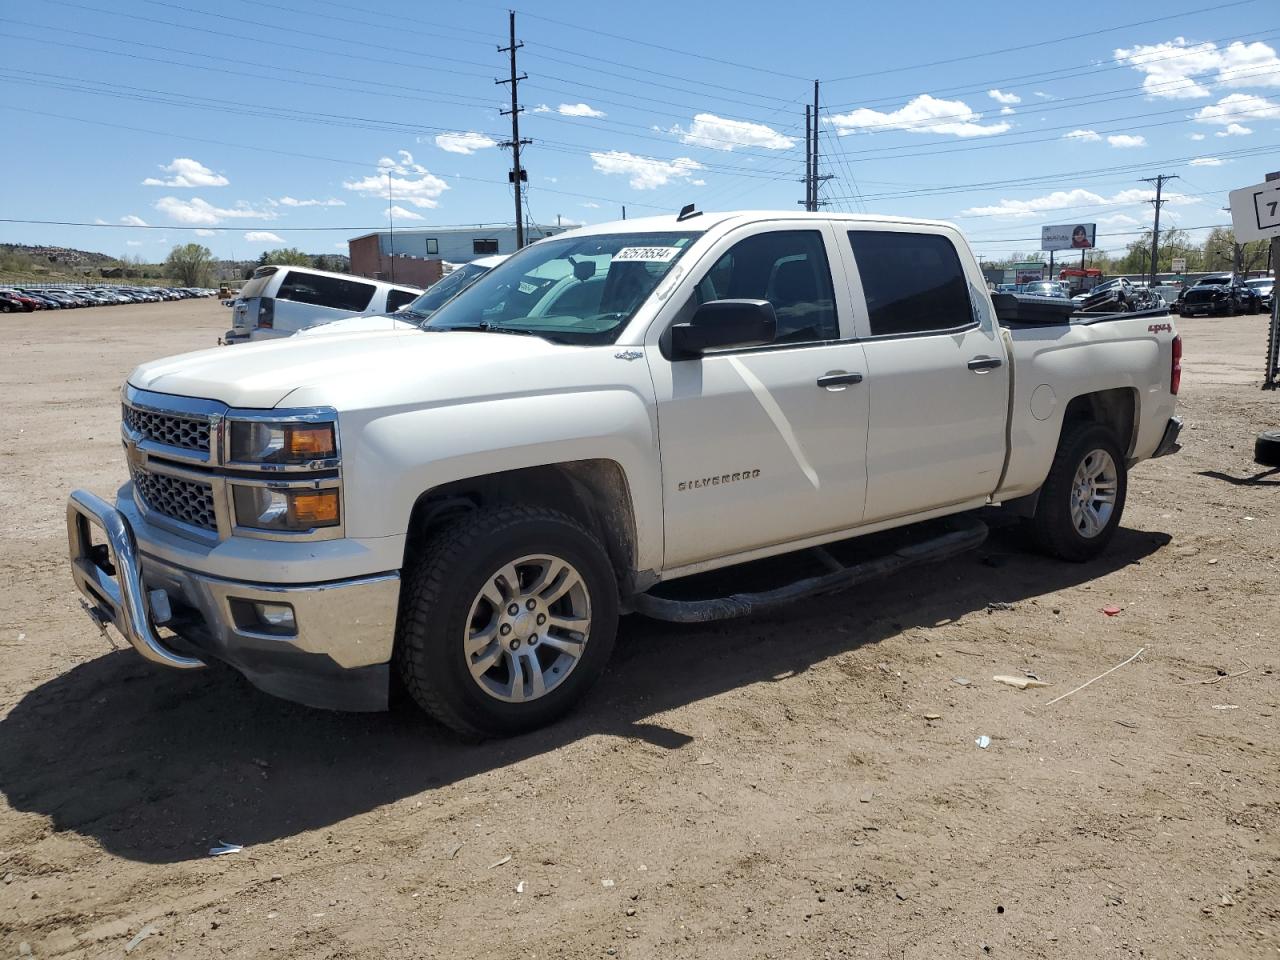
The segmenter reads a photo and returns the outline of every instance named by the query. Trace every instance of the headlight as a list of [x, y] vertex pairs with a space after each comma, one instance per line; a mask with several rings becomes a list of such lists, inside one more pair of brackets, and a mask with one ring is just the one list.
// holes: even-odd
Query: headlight
[[255, 529], [278, 531], [305, 531], [315, 528], [339, 525], [339, 492], [337, 488], [287, 488], [233, 484], [233, 495], [236, 525]]
[[299, 465], [334, 458], [338, 455], [334, 423], [231, 421], [230, 426], [230, 458], [232, 462], [289, 465]]

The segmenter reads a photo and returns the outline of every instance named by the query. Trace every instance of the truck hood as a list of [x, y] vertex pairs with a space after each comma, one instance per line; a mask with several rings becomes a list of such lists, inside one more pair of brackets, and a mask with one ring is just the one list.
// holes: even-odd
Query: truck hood
[[288, 338], [209, 349], [150, 362], [135, 368], [128, 381], [134, 387], [166, 394], [215, 400], [238, 408], [269, 409], [288, 401], [290, 406], [324, 405], [340, 409], [364, 408], [399, 402], [406, 388], [419, 398], [473, 395], [481, 388], [501, 392], [525, 369], [555, 367], [547, 362], [548, 357], [584, 352], [584, 348], [559, 346], [536, 337], [476, 332], [426, 332], [397, 325], [398, 329]]

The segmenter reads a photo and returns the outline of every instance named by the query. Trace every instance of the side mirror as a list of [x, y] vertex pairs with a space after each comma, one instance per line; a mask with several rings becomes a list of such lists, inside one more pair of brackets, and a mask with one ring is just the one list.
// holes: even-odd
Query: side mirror
[[697, 358], [712, 350], [754, 346], [772, 343], [776, 335], [776, 314], [772, 304], [767, 300], [729, 299], [708, 302], [700, 305], [689, 322], [674, 325], [671, 329], [671, 360], [681, 360]]

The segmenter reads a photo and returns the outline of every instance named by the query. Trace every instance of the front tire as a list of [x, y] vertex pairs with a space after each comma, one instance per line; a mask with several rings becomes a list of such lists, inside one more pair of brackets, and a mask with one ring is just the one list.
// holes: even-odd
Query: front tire
[[1083, 562], [1094, 558], [1104, 550], [1114, 535], [1122, 516], [1127, 490], [1127, 470], [1123, 453], [1112, 431], [1096, 423], [1082, 422], [1065, 426], [1050, 472], [1041, 491], [1031, 526], [1036, 545], [1045, 553], [1071, 562]]
[[396, 649], [398, 671], [414, 701], [441, 723], [468, 737], [512, 736], [546, 725], [568, 712], [601, 675], [613, 649], [618, 615], [618, 588], [611, 563], [602, 545], [574, 519], [553, 509], [505, 506], [477, 510], [450, 524], [429, 541], [419, 562], [405, 572]]

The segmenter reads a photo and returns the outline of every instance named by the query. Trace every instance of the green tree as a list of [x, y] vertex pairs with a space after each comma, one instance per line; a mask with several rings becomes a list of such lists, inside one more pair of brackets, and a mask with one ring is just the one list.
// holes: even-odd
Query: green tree
[[1215, 227], [1206, 238], [1203, 253], [1203, 269], [1214, 270], [1232, 270], [1241, 273], [1264, 268], [1266, 264], [1269, 251], [1269, 241], [1254, 241], [1243, 244], [1237, 244], [1232, 229], [1227, 227]]
[[183, 286], [206, 287], [212, 283], [213, 267], [212, 252], [207, 248], [194, 242], [183, 245], [175, 246], [168, 255], [166, 265], [168, 275], [178, 279]]
[[282, 248], [277, 250], [263, 252], [258, 261], [258, 265], [288, 265], [311, 266], [314, 259], [309, 255], [296, 248]]

